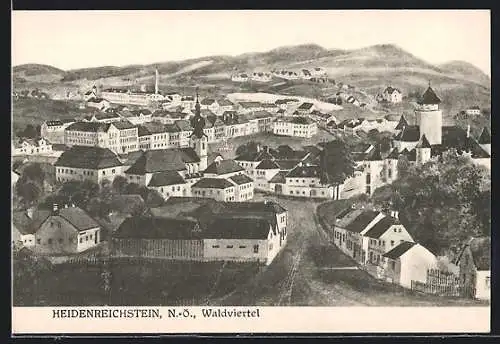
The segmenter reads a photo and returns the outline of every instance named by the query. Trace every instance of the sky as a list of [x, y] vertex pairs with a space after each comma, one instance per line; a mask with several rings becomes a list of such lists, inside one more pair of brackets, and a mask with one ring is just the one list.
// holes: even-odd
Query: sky
[[12, 64], [38, 63], [50, 65], [64, 70], [108, 65], [119, 66], [134, 64], [147, 64], [215, 55], [236, 55], [249, 52], [263, 52], [282, 46], [314, 43], [329, 49], [355, 49], [377, 44], [395, 44], [423, 60], [435, 64], [456, 60], [461, 60], [471, 63], [490, 76], [490, 13], [486, 10], [389, 10], [370, 11], [354, 10], [342, 11], [241, 10], [237, 11], [12, 11]]

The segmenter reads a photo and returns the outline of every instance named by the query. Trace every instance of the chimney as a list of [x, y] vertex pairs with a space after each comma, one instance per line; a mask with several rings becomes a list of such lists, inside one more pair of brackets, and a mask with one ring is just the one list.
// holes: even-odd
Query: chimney
[[470, 124], [468, 124], [467, 127], [467, 138], [471, 137], [470, 136]]
[[58, 205], [57, 204], [53, 204], [53, 213], [54, 215], [58, 215], [59, 211]]
[[65, 203], [64, 208], [68, 208], [68, 204], [66, 204]]

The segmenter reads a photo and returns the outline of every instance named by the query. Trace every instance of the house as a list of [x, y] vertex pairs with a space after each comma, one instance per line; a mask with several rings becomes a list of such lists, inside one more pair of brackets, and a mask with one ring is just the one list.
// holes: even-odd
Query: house
[[255, 111], [263, 111], [264, 109], [263, 104], [259, 102], [247, 101], [243, 102], [239, 102], [238, 105], [237, 112], [242, 114]]
[[231, 76], [231, 80], [234, 82], [247, 82], [249, 79], [249, 77], [247, 73], [236, 73], [238, 74], [234, 74]]
[[408, 288], [412, 288], [412, 281], [423, 283], [427, 282], [427, 270], [437, 268], [437, 259], [435, 255], [423, 246], [414, 242], [403, 241], [388, 252], [383, 255], [384, 261], [384, 277], [386, 281]]
[[272, 80], [272, 76], [270, 73], [258, 72], [253, 72], [250, 77], [252, 81], [261, 82], [269, 82]]
[[116, 155], [109, 148], [78, 146], [74, 146], [63, 152], [54, 164], [56, 175], [56, 180], [60, 182], [64, 182], [72, 180], [90, 180], [98, 184], [105, 179], [112, 181], [116, 176], [121, 174], [122, 164]]
[[111, 109], [109, 109], [106, 111], [100, 112], [89, 115], [84, 118], [83, 121], [90, 122], [110, 123], [123, 120], [123, 117], [120, 115], [115, 111]]
[[311, 72], [309, 70], [305, 69], [301, 69], [300, 73], [300, 77], [305, 80], [308, 80], [312, 78]]
[[228, 178], [237, 175], [241, 175], [246, 170], [238, 164], [235, 160], [228, 159], [226, 160], [215, 161], [210, 165], [208, 166], [206, 170], [202, 171], [205, 177], [221, 178]]
[[295, 104], [299, 102], [299, 100], [298, 99], [288, 98], [282, 98], [284, 99], [279, 99], [275, 101], [275, 104], [281, 109], [286, 111], [286, 110], [290, 108], [290, 106]]
[[254, 133], [269, 132], [273, 132], [273, 116], [270, 112], [266, 111], [253, 111], [243, 116], [249, 121], [250, 127], [248, 131], [249, 135]]
[[151, 111], [147, 109], [140, 109], [138, 110], [134, 110], [123, 112], [119, 112], [120, 115], [134, 125], [137, 125], [145, 123], [150, 122], [153, 120], [153, 115]]
[[109, 108], [110, 107], [110, 103], [108, 100], [101, 98], [95, 97], [87, 100], [87, 106], [90, 107], [95, 108], [101, 111], [103, 111]]
[[16, 141], [12, 142], [11, 152], [12, 156], [27, 155], [40, 155], [49, 154], [53, 152], [53, 148], [51, 143], [47, 139], [41, 138], [36, 139], [21, 139], [20, 141]]
[[327, 74], [325, 69], [321, 67], [316, 67], [309, 70], [312, 76], [315, 77], [325, 77]]
[[464, 296], [473, 297], [478, 299], [491, 300], [491, 237], [479, 237], [472, 239], [463, 247], [459, 253], [455, 263], [459, 267], [459, 271], [461, 282], [468, 295]]
[[235, 104], [229, 100], [227, 99], [222, 99], [218, 101], [219, 108], [218, 113], [221, 114], [225, 112], [226, 111], [230, 111], [234, 110], [235, 106]]
[[193, 196], [198, 197], [208, 198], [212, 198], [218, 201], [229, 202], [236, 202], [236, 191], [235, 184], [226, 179], [220, 178], [208, 178], [203, 177], [191, 186], [191, 192]]
[[310, 138], [316, 134], [317, 134], [317, 123], [306, 117], [293, 117], [295, 118], [277, 120], [277, 121], [273, 123], [273, 133], [276, 135], [290, 136], [297, 137]]
[[297, 112], [302, 115], [306, 115], [312, 113], [315, 109], [314, 103], [304, 102], [296, 109]]
[[392, 103], [400, 103], [402, 100], [402, 92], [398, 89], [391, 86], [389, 86], [383, 91], [382, 95], [382, 99], [387, 102]]
[[220, 110], [220, 106], [217, 100], [216, 100], [212, 98], [205, 98], [200, 101], [201, 108], [202, 110], [207, 109], [217, 114]]
[[98, 96], [97, 87], [94, 85], [92, 89], [84, 93], [83, 99], [86, 101], [87, 101], [93, 98], [97, 98]]
[[189, 109], [193, 109], [195, 105], [195, 97], [193, 96], [182, 96], [180, 102], [182, 107]]
[[83, 210], [74, 206], [65, 206], [60, 208], [55, 204], [51, 210], [36, 210], [18, 213], [15, 216], [13, 220], [19, 230], [23, 233], [22, 240], [28, 240], [23, 244], [37, 254], [45, 254], [49, 255], [58, 254], [72, 254], [82, 252], [98, 245], [101, 239], [100, 225], [89, 215]]
[[278, 204], [271, 202], [246, 202], [228, 203], [218, 202], [208, 199], [171, 197], [162, 208], [152, 209], [152, 216], [141, 215], [127, 218], [113, 234], [111, 242], [112, 256], [151, 257], [185, 261], [198, 261], [205, 262], [216, 261], [257, 262], [264, 265], [269, 265], [286, 244], [287, 236], [288, 212]]
[[72, 119], [66, 120], [58, 120], [44, 121], [41, 125], [41, 137], [46, 139], [50, 142], [54, 144], [64, 144], [64, 132], [66, 128], [70, 125], [76, 121]]
[[20, 177], [20, 173], [19, 175], [16, 171], [11, 171], [11, 187], [14, 188], [14, 186], [15, 186], [17, 182]]
[[161, 122], [157, 121], [145, 123], [138, 125], [138, 131], [139, 149], [141, 150], [160, 149], [173, 148], [170, 145], [170, 134], [168, 130], [166, 125]]
[[481, 115], [481, 111], [479, 107], [480, 106], [471, 106], [465, 110], [466, 115], [475, 116]]
[[280, 251], [281, 247], [280, 242], [280, 235], [276, 224], [265, 218], [239, 217], [235, 218], [228, 216], [218, 216], [214, 220], [208, 227], [204, 235], [204, 246], [205, 256], [207, 260], [216, 260], [245, 262], [247, 261], [260, 263], [264, 265], [269, 265]]
[[169, 92], [164, 94], [164, 98], [170, 100], [172, 104], [179, 104], [182, 102], [182, 98], [183, 98], [179, 93], [175, 92]]

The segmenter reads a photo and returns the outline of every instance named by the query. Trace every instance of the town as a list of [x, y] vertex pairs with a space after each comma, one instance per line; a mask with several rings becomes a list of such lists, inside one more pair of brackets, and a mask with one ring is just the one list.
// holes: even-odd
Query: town
[[[94, 86], [81, 92], [78, 108], [90, 110], [79, 118], [54, 118], [44, 121], [34, 133], [21, 133], [12, 140], [12, 185], [14, 201], [12, 243], [20, 270], [34, 263], [43, 275], [79, 280], [86, 274], [77, 270], [87, 267], [96, 281], [88, 297], [72, 299], [61, 292], [55, 300], [43, 295], [44, 286], [23, 294], [21, 286], [26, 276], [19, 273], [19, 301], [27, 304], [97, 302], [127, 303], [126, 294], [138, 287], [126, 268], [147, 269], [148, 264], [160, 267], [167, 274], [207, 286], [203, 297], [215, 304], [246, 302], [242, 293], [258, 275], [263, 282], [254, 289], [281, 305], [290, 303], [296, 288], [311, 289], [293, 283], [297, 279], [307, 284], [311, 270], [299, 272], [303, 258], [323, 271], [351, 273], [387, 295], [394, 295], [404, 303], [404, 289], [420, 302], [439, 303], [457, 299], [490, 300], [490, 237], [481, 226], [488, 218], [475, 203], [488, 198], [491, 154], [491, 132], [486, 126], [473, 135], [470, 123], [464, 128], [444, 123], [440, 89], [430, 83], [419, 91], [413, 114], [380, 114], [379, 118], [336, 118], [344, 106], [366, 109], [381, 104], [397, 105], [408, 101], [402, 91], [390, 84], [373, 97], [373, 104], [359, 102], [349, 91], [357, 87], [335, 82], [320, 65], [310, 69], [234, 72], [229, 81], [237, 83], [301, 80], [335, 85], [338, 90], [324, 100], [276, 94], [260, 100], [242, 95], [201, 96], [197, 87], [193, 93], [162, 92], [160, 85], [161, 75], [156, 68], [153, 85], [143, 84], [135, 88]], [[444, 230], [458, 225], [449, 217], [437, 219], [432, 206], [424, 203], [441, 192], [444, 201], [465, 208], [456, 214], [470, 223], [452, 235]], [[202, 302], [199, 291], [183, 294], [173, 277], [161, 299], [151, 296], [153, 302]], [[15, 91], [14, 102], [28, 98], [41, 101], [49, 97], [47, 92]], [[461, 113], [472, 117], [482, 115], [479, 107], [473, 104]], [[285, 273], [274, 291], [264, 290], [263, 285]], [[122, 296], [109, 302], [111, 290], [121, 290]], [[456, 175], [471, 178], [469, 186]], [[147, 292], [161, 295], [163, 287]], [[316, 251], [322, 251], [325, 258], [314, 257]], [[221, 296], [226, 285], [233, 286]], [[122, 270], [117, 268], [121, 263], [128, 265]]]

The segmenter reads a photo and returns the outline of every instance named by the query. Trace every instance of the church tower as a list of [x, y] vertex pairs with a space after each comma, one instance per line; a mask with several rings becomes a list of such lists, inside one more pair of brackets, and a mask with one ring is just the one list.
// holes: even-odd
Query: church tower
[[191, 120], [191, 125], [193, 129], [193, 132], [190, 138], [190, 147], [192, 147], [199, 157], [200, 159], [199, 171], [203, 171], [207, 168], [208, 160], [208, 138], [203, 130], [205, 127], [205, 119], [201, 115], [201, 107], [199, 103], [198, 96], [198, 92], [196, 95], [195, 116]]
[[425, 164], [427, 162], [431, 159], [431, 146], [426, 137], [424, 133], [415, 148], [416, 150], [416, 164], [419, 165]]
[[417, 122], [420, 132], [420, 137], [425, 135], [430, 145], [434, 145], [441, 144], [442, 136], [442, 111], [438, 108], [441, 101], [437, 96], [431, 87], [430, 83], [429, 81], [429, 86], [418, 103], [417, 109], [415, 110]]

